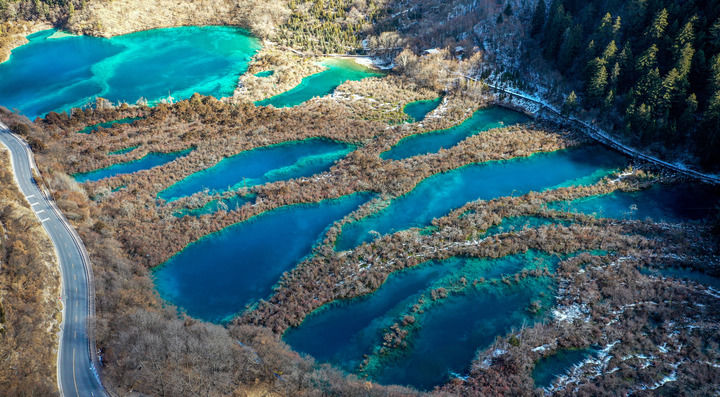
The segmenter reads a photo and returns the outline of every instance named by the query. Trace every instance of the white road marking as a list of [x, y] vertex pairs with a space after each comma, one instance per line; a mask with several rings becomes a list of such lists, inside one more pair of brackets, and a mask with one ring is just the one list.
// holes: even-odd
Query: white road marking
[[72, 358], [73, 366], [73, 378], [76, 394], [77, 397], [80, 397], [76, 379], [75, 362], [75, 350], [73, 347], [73, 360]]
[[43, 223], [50, 220], [50, 218], [44, 218], [46, 219], [41, 219], [42, 224]]
[[35, 212], [38, 214], [45, 212], [45, 210], [41, 210], [39, 211]]
[[36, 203], [31, 203], [31, 206], [35, 206], [40, 204], [40, 202], [34, 202]]
[[27, 199], [33, 198], [36, 196], [34, 194], [32, 195], [27, 196]]

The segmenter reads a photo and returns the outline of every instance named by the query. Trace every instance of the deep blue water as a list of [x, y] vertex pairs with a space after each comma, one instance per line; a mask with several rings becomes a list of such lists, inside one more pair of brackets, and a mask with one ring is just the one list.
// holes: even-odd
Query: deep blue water
[[208, 189], [211, 194], [234, 190], [243, 187], [249, 187], [271, 182], [309, 176], [329, 170], [334, 163], [355, 149], [353, 145], [319, 138], [312, 138], [301, 141], [295, 141], [252, 149], [224, 159], [215, 165], [205, 170], [193, 174], [162, 191], [158, 194], [158, 198], [171, 201]]
[[[409, 350], [395, 359], [386, 359], [370, 373], [372, 379], [382, 384], [393, 384], [408, 385], [425, 391], [448, 381], [455, 374], [463, 375], [468, 373], [471, 364], [478, 350], [487, 348], [500, 335], [505, 335], [513, 329], [519, 329], [522, 325], [530, 326], [545, 318], [546, 309], [551, 305], [554, 283], [548, 278], [528, 278], [510, 286], [500, 283], [493, 285], [486, 284], [480, 288], [469, 288], [465, 294], [452, 295], [440, 303], [430, 308], [423, 316], [422, 325], [410, 342]], [[532, 302], [539, 302], [544, 309], [533, 315], [528, 309]]]
[[435, 109], [442, 103], [442, 98], [435, 98], [437, 99], [415, 101], [407, 104], [403, 110], [409, 117], [410, 122], [419, 122], [424, 120], [428, 113], [429, 113]]
[[602, 217], [622, 219], [641, 219], [650, 218], [656, 221], [680, 222], [707, 219], [715, 214], [720, 195], [716, 189], [706, 185], [682, 183], [683, 184], [670, 185], [658, 184], [644, 190], [633, 192], [614, 192], [609, 194], [580, 199], [570, 202], [556, 202], [548, 205], [550, 209], [568, 210]]
[[412, 135], [403, 139], [390, 149], [380, 155], [382, 159], [400, 160], [418, 155], [437, 152], [441, 149], [446, 149], [454, 146], [463, 140], [471, 136], [490, 129], [511, 125], [527, 121], [527, 117], [521, 113], [500, 107], [490, 107], [477, 110], [472, 116], [460, 124], [445, 130], [438, 130], [420, 134]]
[[186, 311], [189, 315], [209, 321], [220, 322], [244, 310], [245, 306], [268, 296], [283, 272], [290, 270], [306, 256], [311, 253], [311, 249], [322, 236], [323, 232], [335, 221], [342, 218], [371, 198], [371, 194], [356, 194], [317, 203], [288, 206], [267, 212], [204, 237], [188, 246], [154, 271], [154, 278], [157, 289], [162, 297]]
[[287, 330], [283, 338], [294, 350], [310, 354], [316, 359], [325, 362], [330, 362], [348, 371], [355, 370], [363, 354], [370, 353], [373, 346], [378, 340], [388, 318], [392, 319], [402, 311], [408, 303], [412, 302], [435, 281], [445, 275], [457, 272], [465, 264], [464, 260], [456, 259], [443, 262], [431, 261], [406, 270], [391, 274], [383, 285], [374, 293], [347, 301], [339, 301], [328, 304], [309, 315], [299, 327]]
[[251, 58], [261, 46], [259, 41], [240, 29], [231, 27], [180, 27], [144, 31], [107, 39], [84, 36], [68, 36], [60, 38], [50, 38], [55, 31], [47, 30], [28, 36], [30, 42], [14, 50], [9, 61], [0, 64], [0, 105], [18, 109], [31, 119], [51, 111], [63, 111], [90, 103], [98, 96], [114, 102], [122, 101], [134, 103], [142, 97], [153, 103], [170, 95], [176, 99], [187, 99], [194, 93], [224, 97], [232, 94], [239, 76], [244, 73]]
[[566, 373], [575, 365], [580, 363], [595, 352], [591, 349], [563, 349], [549, 356], [538, 360], [532, 372], [532, 376], [535, 382], [536, 387], [545, 388], [550, 386], [555, 378]]
[[117, 164], [104, 168], [85, 173], [79, 173], [71, 175], [80, 183], [91, 181], [95, 181], [123, 174], [128, 174], [153, 168], [170, 162], [188, 154], [195, 149], [191, 148], [183, 151], [168, 153], [158, 153], [152, 152], [137, 160], [124, 163]]
[[[491, 280], [514, 274], [521, 270], [547, 267], [553, 270], [558, 259], [543, 253], [527, 252], [494, 259], [455, 257], [440, 261], [429, 261], [409, 269], [391, 274], [383, 285], [376, 291], [368, 295], [350, 300], [330, 303], [310, 314], [299, 327], [287, 330], [283, 338], [295, 350], [309, 354], [321, 362], [329, 362], [349, 372], [357, 370], [363, 355], [372, 353], [373, 347], [382, 340], [383, 330], [390, 325], [424, 294], [428, 296], [431, 289], [447, 287], [464, 275], [469, 281], [482, 279]], [[467, 345], [473, 340], [465, 341], [452, 340], [456, 343], [462, 343], [468, 354], [458, 355], [453, 347], [447, 356], [443, 347], [433, 351], [432, 356], [438, 366], [418, 368], [418, 374], [410, 374], [414, 369], [406, 368], [407, 375], [398, 375], [398, 371], [392, 369], [404, 364], [382, 362], [371, 372], [385, 383], [406, 383], [422, 387], [429, 386], [417, 380], [424, 378], [431, 382], [446, 378], [449, 367], [460, 371], [470, 364], [472, 354], [480, 345]], [[503, 288], [490, 287], [482, 293], [493, 295]], [[430, 317], [421, 321], [430, 321], [431, 328], [434, 320]], [[385, 374], [385, 364], [392, 368]], [[487, 336], [493, 339], [498, 333]], [[489, 315], [488, 320], [496, 321]]]
[[599, 169], [615, 169], [624, 165], [624, 159], [598, 146], [589, 146], [573, 149], [537, 154], [524, 158], [470, 165], [432, 176], [422, 181], [409, 193], [396, 199], [386, 208], [370, 216], [344, 226], [336, 244], [337, 250], [346, 250], [373, 239], [372, 230], [382, 235], [413, 227], [422, 227], [430, 223], [432, 219], [443, 216], [468, 202], [480, 199], [486, 200], [511, 195], [521, 195], [594, 173]]
[[382, 76], [382, 74], [373, 71], [351, 60], [339, 59], [328, 59], [321, 64], [329, 69], [304, 78], [299, 85], [290, 90], [267, 99], [255, 102], [259, 106], [266, 106], [271, 105], [278, 108], [285, 107], [291, 107], [299, 105], [315, 97], [322, 97], [333, 93], [338, 86], [347, 81], [355, 81], [370, 77]]

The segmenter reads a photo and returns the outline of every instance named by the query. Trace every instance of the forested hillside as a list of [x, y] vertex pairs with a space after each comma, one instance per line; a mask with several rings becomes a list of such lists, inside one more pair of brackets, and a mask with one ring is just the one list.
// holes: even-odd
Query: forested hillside
[[0, 0], [0, 22], [22, 20], [28, 21], [39, 20], [45, 20], [51, 22], [60, 22], [66, 19], [74, 13], [76, 9], [83, 8], [86, 4], [86, 0]]
[[318, 51], [325, 53], [345, 53], [352, 52], [361, 47], [362, 36], [372, 29], [373, 24], [383, 12], [383, 4], [386, 0], [289, 0], [288, 4], [291, 14], [287, 22], [281, 29], [278, 35], [279, 40], [293, 47]]
[[550, 4], [539, 0], [532, 20], [531, 33], [540, 45], [544, 56], [568, 79], [577, 82], [578, 96], [571, 95], [565, 104], [568, 111], [576, 107], [599, 110], [602, 119], [611, 122], [635, 144], [661, 152], [673, 152], [686, 151], [697, 158], [704, 167], [715, 170], [720, 166], [716, 152], [720, 147], [720, 2], [692, 0], [611, 0], [601, 1], [553, 0]]
[[0, 396], [57, 396], [56, 369], [56, 356], [59, 326], [61, 320], [60, 303], [57, 298], [60, 293], [60, 276], [51, 242], [26, 200], [15, 184], [8, 152], [0, 144], [0, 364]]

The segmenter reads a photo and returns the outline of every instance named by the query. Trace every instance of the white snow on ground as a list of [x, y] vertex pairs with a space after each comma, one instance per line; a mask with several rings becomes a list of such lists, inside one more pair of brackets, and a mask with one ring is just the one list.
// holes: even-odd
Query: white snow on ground
[[508, 351], [501, 349], [495, 349], [487, 356], [486, 356], [479, 366], [480, 368], [487, 369], [492, 365], [492, 360], [505, 354]]
[[352, 59], [357, 63], [364, 66], [371, 68], [375, 68], [383, 70], [389, 70], [395, 67], [395, 63], [388, 64], [382, 61], [380, 58], [376, 57], [362, 56], [364, 57], [353, 57]]
[[585, 305], [574, 304], [569, 306], [560, 306], [552, 310], [552, 315], [556, 321], [561, 322], [567, 322], [571, 323], [578, 319], [586, 323], [590, 319], [588, 315], [589, 311]]
[[532, 349], [533, 352], [539, 352], [541, 353], [548, 349], [553, 347], [555, 345], [553, 344], [546, 344], [539, 346]]

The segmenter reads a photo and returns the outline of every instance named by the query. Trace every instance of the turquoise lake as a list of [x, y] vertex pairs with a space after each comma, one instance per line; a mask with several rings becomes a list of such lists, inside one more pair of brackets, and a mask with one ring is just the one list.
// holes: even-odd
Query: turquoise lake
[[235, 190], [242, 187], [249, 187], [275, 181], [311, 176], [328, 170], [338, 160], [344, 157], [355, 149], [353, 145], [321, 138], [312, 138], [301, 141], [295, 141], [252, 149], [224, 159], [215, 165], [205, 170], [193, 174], [162, 191], [158, 194], [158, 198], [171, 201], [206, 190], [211, 194]]
[[657, 184], [647, 189], [634, 192], [615, 192], [605, 195], [589, 197], [569, 202], [557, 202], [548, 204], [548, 208], [553, 209], [564, 210], [609, 218], [642, 220], [649, 217], [655, 221], [680, 222], [706, 219], [714, 213], [720, 195], [716, 189], [710, 186], [699, 184], [682, 183], [673, 185]]
[[[464, 275], [469, 280], [484, 278], [488, 280], [514, 274], [521, 270], [547, 266], [552, 269], [558, 260], [545, 254], [529, 251], [496, 259], [455, 257], [440, 261], [429, 261], [409, 269], [391, 274], [383, 285], [375, 292], [365, 296], [349, 300], [330, 303], [310, 314], [299, 327], [289, 329], [282, 338], [296, 350], [311, 355], [318, 361], [331, 363], [349, 372], [356, 371], [365, 354], [371, 354], [374, 348], [382, 339], [383, 330], [389, 326], [423, 294], [428, 296], [431, 289], [447, 287]], [[525, 298], [539, 291], [534, 291], [530, 295], [516, 296], [515, 292], [506, 289], [503, 283], [503, 287], [496, 286], [484, 288], [448, 300], [431, 309], [427, 317], [423, 316], [418, 319], [428, 331], [420, 330], [408, 354], [414, 357], [408, 361], [403, 354], [398, 361], [382, 362], [370, 372], [374, 379], [387, 384], [399, 383], [427, 389], [448, 379], [449, 370], [461, 372], [469, 365], [476, 350], [484, 346], [485, 340], [474, 337], [465, 339], [476, 321], [485, 324], [482, 330], [489, 339], [505, 333], [506, 324], [523, 324], [515, 322], [520, 318], [512, 314], [519, 306], [526, 307], [530, 302]], [[449, 317], [457, 316], [456, 323], [467, 317], [467, 313], [459, 313], [468, 302], [494, 300], [493, 296], [505, 296], [507, 292], [518, 300], [509, 299], [506, 304], [500, 304], [499, 318], [510, 313], [508, 318], [500, 319], [489, 311], [478, 312], [475, 308], [468, 312], [477, 312], [477, 319], [457, 326], [457, 334], [448, 331], [449, 340], [442, 344], [435, 340], [435, 316], [445, 311], [446, 304], [451, 313]], [[428, 359], [420, 360], [421, 366], [414, 370], [414, 364], [419, 362], [416, 355], [422, 355], [435, 342], [437, 347]], [[547, 285], [546, 280], [539, 283], [544, 289]], [[414, 350], [418, 343], [421, 350]]]
[[150, 169], [170, 162], [187, 155], [194, 149], [183, 150], [183, 151], [168, 153], [158, 153], [152, 152], [137, 160], [124, 163], [117, 164], [104, 168], [85, 173], [79, 173], [71, 175], [80, 183], [91, 181], [97, 181], [102, 179], [124, 174], [129, 174], [144, 170]]
[[290, 270], [306, 256], [310, 254], [312, 248], [330, 225], [356, 209], [371, 198], [371, 194], [354, 194], [337, 199], [322, 201], [318, 203], [287, 206], [267, 212], [204, 237], [188, 246], [155, 270], [153, 276], [157, 290], [164, 299], [178, 306], [192, 316], [214, 322], [221, 322], [244, 310], [247, 305], [268, 296], [284, 271]]
[[468, 202], [480, 199], [486, 200], [511, 195], [517, 196], [532, 191], [537, 191], [570, 180], [595, 173], [600, 169], [611, 170], [623, 167], [626, 161], [623, 157], [597, 146], [586, 146], [579, 148], [537, 154], [524, 158], [470, 165], [432, 176], [422, 181], [409, 193], [393, 200], [389, 206], [375, 214], [344, 226], [336, 244], [336, 250], [348, 250], [373, 239], [373, 231], [383, 235], [413, 227], [422, 227], [428, 225], [432, 219], [443, 216]]
[[304, 78], [299, 85], [290, 90], [267, 99], [255, 102], [259, 106], [266, 106], [271, 105], [277, 108], [297, 106], [315, 97], [322, 97], [333, 93], [338, 86], [347, 81], [355, 81], [370, 77], [378, 77], [384, 75], [365, 67], [351, 60], [341, 59], [328, 59], [321, 64], [328, 69], [318, 73], [314, 74]]
[[152, 103], [171, 96], [176, 100], [189, 98], [194, 93], [223, 97], [232, 95], [240, 75], [246, 71], [249, 61], [261, 47], [260, 42], [240, 28], [216, 27], [184, 27], [150, 30], [107, 39], [84, 36], [70, 36], [51, 38], [56, 30], [47, 30], [28, 36], [29, 43], [14, 50], [9, 60], [0, 65], [0, 105], [18, 109], [31, 119], [53, 111], [64, 111], [93, 102], [95, 97], [102, 97], [114, 102], [125, 101], [133, 104], [142, 97]]
[[574, 366], [582, 362], [595, 352], [593, 349], [563, 349], [549, 356], [538, 360], [532, 372], [532, 376], [535, 382], [536, 387], [545, 388], [550, 386], [557, 377], [566, 373]]
[[437, 152], [441, 149], [446, 149], [454, 146], [466, 138], [491, 129], [524, 122], [529, 119], [521, 113], [500, 107], [490, 107], [477, 110], [470, 118], [460, 124], [445, 130], [438, 130], [409, 136], [401, 140], [389, 150], [380, 154], [383, 159], [399, 160], [419, 155]]
[[407, 104], [404, 108], [404, 112], [408, 115], [410, 122], [419, 122], [424, 120], [428, 113], [429, 113], [438, 107], [442, 102], [442, 98], [435, 98], [437, 99], [415, 101]]

